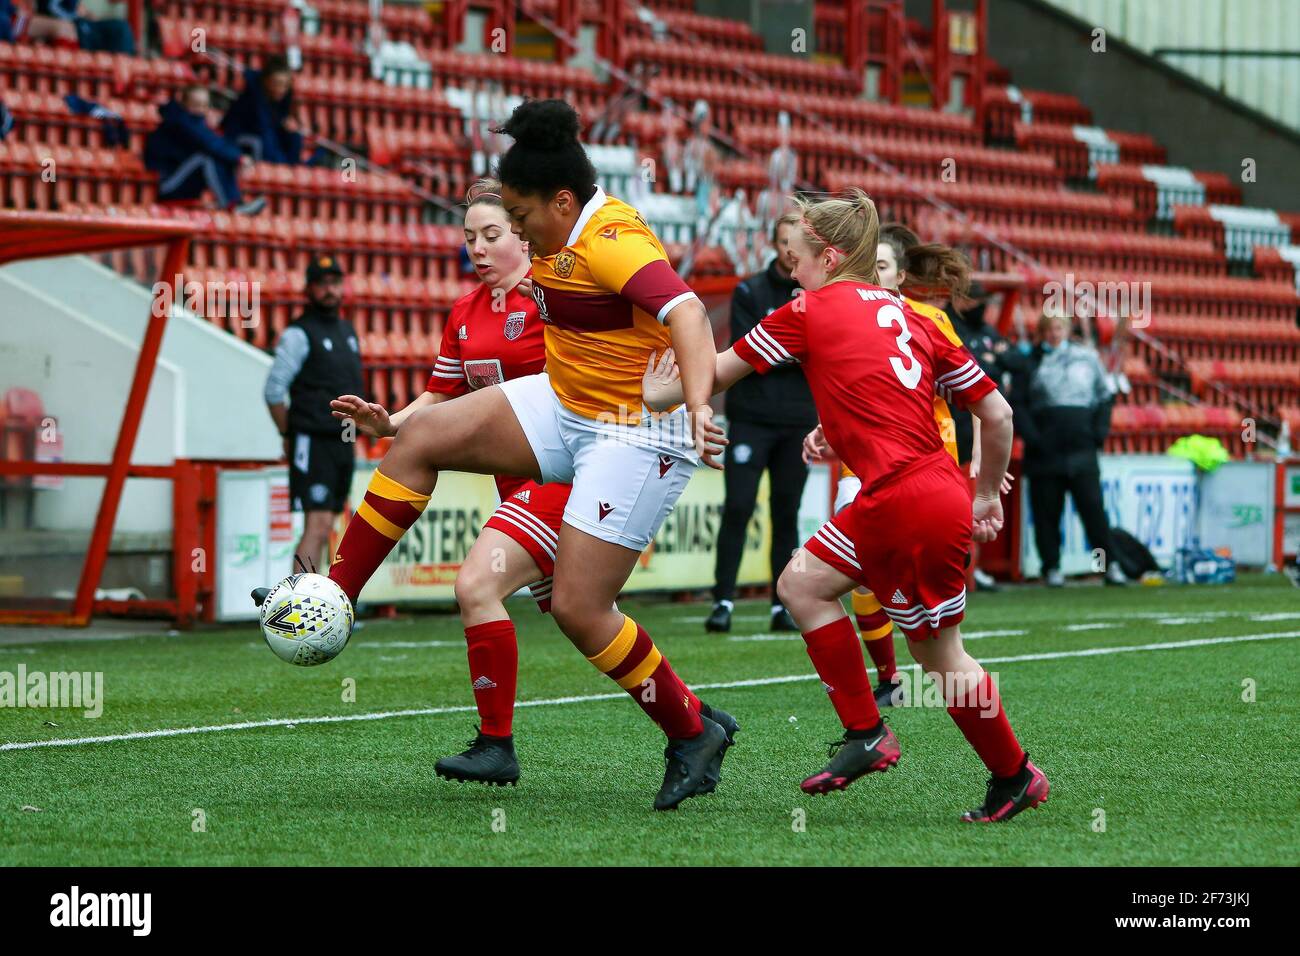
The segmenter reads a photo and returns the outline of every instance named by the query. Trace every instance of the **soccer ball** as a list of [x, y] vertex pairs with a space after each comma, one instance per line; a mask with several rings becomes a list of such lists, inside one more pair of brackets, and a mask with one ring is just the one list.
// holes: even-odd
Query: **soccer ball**
[[276, 585], [265, 598], [260, 609], [263, 636], [271, 650], [284, 661], [301, 666], [314, 666], [331, 660], [340, 653], [347, 644], [354, 622], [354, 611], [349, 599], [339, 586], [326, 576], [314, 573], [302, 573], [288, 576]]

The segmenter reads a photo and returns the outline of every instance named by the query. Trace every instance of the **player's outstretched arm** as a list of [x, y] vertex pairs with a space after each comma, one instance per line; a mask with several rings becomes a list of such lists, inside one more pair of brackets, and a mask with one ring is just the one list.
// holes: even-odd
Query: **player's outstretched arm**
[[358, 430], [371, 437], [381, 438], [394, 436], [403, 422], [421, 408], [447, 400], [453, 396], [425, 391], [401, 410], [391, 416], [382, 405], [366, 402], [356, 395], [345, 395], [331, 401], [331, 413], [336, 419], [343, 420], [350, 418], [356, 422]]
[[1012, 410], [1000, 391], [994, 390], [968, 407], [980, 423], [980, 447], [982, 460], [973, 505], [973, 539], [978, 542], [992, 541], [1003, 527], [1003, 515], [1000, 496], [1010, 456], [1013, 437]]
[[[643, 401], [652, 411], [661, 412], [684, 402], [679, 370], [675, 360], [675, 351], [671, 348], [658, 355], [651, 352], [643, 379]], [[715, 364], [713, 394], [721, 393], [754, 369], [736, 356], [733, 349], [717, 355]]]

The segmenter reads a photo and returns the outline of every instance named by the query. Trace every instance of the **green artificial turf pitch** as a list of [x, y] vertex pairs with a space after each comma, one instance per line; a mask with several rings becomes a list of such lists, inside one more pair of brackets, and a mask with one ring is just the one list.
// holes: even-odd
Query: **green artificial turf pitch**
[[[1191, 865], [1294, 864], [1300, 845], [1296, 806], [1300, 601], [1281, 576], [1250, 576], [1231, 587], [1019, 588], [972, 598], [965, 625], [971, 651], [996, 673], [1012, 724], [1053, 785], [1049, 803], [1002, 826], [962, 825], [957, 815], [981, 800], [987, 774], [941, 707], [897, 708], [888, 717], [904, 749], [900, 765], [829, 796], [805, 797], [797, 783], [821, 766], [839, 727], [797, 636], [768, 635], [765, 604], [741, 602], [731, 637], [703, 634], [704, 605], [636, 599], [624, 603], [703, 698], [734, 713], [743, 726], [717, 794], [688, 801], [675, 813], [654, 813], [650, 803], [662, 777], [662, 738], [635, 705], [593, 669], [525, 599], [510, 602], [520, 630], [520, 700], [515, 729], [523, 776], [517, 788], [490, 788], [435, 779], [434, 760], [463, 748], [475, 729], [462, 635], [455, 615], [428, 615], [366, 624], [338, 660], [303, 670], [274, 659], [253, 625], [112, 640], [43, 642], [35, 631], [0, 645], [0, 670], [103, 672], [105, 708], [97, 720], [67, 709], [0, 707], [0, 863], [9, 865], [374, 864], [1013, 864]], [[327, 716], [351, 719], [17, 749], [12, 744]], [[344, 679], [355, 680], [355, 702], [344, 701]]]

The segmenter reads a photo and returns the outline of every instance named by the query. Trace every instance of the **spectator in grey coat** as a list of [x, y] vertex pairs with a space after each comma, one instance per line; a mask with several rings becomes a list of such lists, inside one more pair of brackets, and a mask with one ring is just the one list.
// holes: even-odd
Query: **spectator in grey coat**
[[1109, 431], [1114, 392], [1111, 379], [1094, 348], [1069, 339], [1070, 318], [1044, 314], [1038, 328], [1040, 340], [1033, 353], [1022, 414], [1016, 416], [1025, 445], [1024, 468], [1033, 517], [1035, 542], [1042, 564], [1044, 581], [1051, 587], [1061, 587], [1065, 581], [1060, 570], [1061, 523], [1066, 493], [1070, 494], [1084, 526], [1091, 548], [1103, 554], [1106, 584], [1125, 584], [1125, 579], [1117, 561], [1111, 560], [1114, 552], [1101, 488], [1099, 454]]

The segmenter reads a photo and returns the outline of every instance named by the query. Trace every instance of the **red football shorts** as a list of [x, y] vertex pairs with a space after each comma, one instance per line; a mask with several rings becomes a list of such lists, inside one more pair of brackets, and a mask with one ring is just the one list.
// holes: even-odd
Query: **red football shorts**
[[572, 485], [555, 483], [542, 485], [527, 479], [506, 497], [484, 525], [507, 535], [527, 551], [536, 564], [542, 575], [541, 579], [530, 586], [530, 590], [542, 613], [549, 613], [556, 550], [558, 546], [558, 533]]
[[894, 480], [871, 494], [862, 494], [818, 530], [804, 547], [813, 555], [874, 592], [894, 624], [913, 641], [935, 636], [940, 628], [952, 626], [963, 620], [966, 596], [966, 567], [971, 546], [972, 506], [968, 484], [951, 458], [945, 454], [940, 458], [928, 458], [902, 471]]

